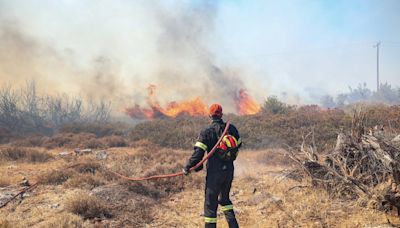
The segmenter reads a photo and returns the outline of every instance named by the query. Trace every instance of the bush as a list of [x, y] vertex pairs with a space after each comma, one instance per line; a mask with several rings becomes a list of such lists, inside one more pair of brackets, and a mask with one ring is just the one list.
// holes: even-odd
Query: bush
[[32, 136], [27, 136], [21, 139], [17, 139], [12, 141], [11, 145], [21, 147], [41, 147], [46, 140], [48, 140], [48, 138], [43, 136], [37, 135], [30, 135]]
[[81, 142], [77, 143], [78, 146], [76, 147], [85, 148], [96, 149], [101, 148], [105, 148], [105, 146], [100, 139], [92, 138], [87, 140], [82, 140]]
[[78, 194], [66, 200], [66, 207], [67, 211], [80, 216], [84, 218], [84, 219], [103, 218], [107, 218], [111, 217], [110, 209], [104, 201], [94, 196], [91, 196], [87, 194]]
[[88, 189], [92, 189], [99, 186], [104, 185], [104, 181], [99, 177], [95, 175], [89, 174], [81, 174], [79, 175], [75, 175], [68, 179], [63, 185], [69, 188], [77, 188]]
[[275, 114], [287, 114], [295, 110], [295, 106], [291, 106], [278, 100], [279, 99], [275, 96], [271, 96], [269, 97], [268, 97], [264, 104], [263, 108], [262, 106], [262, 110], [264, 113]]
[[80, 163], [73, 167], [73, 169], [80, 173], [90, 173], [95, 174], [97, 170], [98, 170], [102, 167], [101, 166], [97, 161], [90, 160], [86, 160], [86, 161]]
[[128, 145], [128, 144], [125, 139], [121, 136], [117, 136], [113, 135], [115, 136], [108, 136], [101, 139], [103, 144], [104, 144], [108, 147], [127, 147]]
[[83, 227], [82, 219], [78, 216], [70, 213], [68, 213], [62, 212], [64, 213], [56, 214], [52, 215], [50, 218], [43, 222], [39, 224], [38, 225], [39, 228], [52, 228], [56, 227], [63, 228], [69, 228], [73, 227], [75, 228], [79, 228]]
[[97, 148], [102, 146], [101, 142], [98, 141], [95, 134], [87, 133], [81, 133], [77, 134], [69, 133], [61, 133], [45, 140], [44, 145], [47, 148], [56, 148], [60, 147], [73, 148], [79, 147], [88, 148]]
[[53, 185], [59, 185], [65, 182], [71, 177], [73, 176], [73, 172], [69, 170], [57, 170], [53, 171], [50, 171], [40, 176], [38, 182], [42, 184]]
[[89, 133], [94, 134], [98, 137], [102, 137], [107, 136], [116, 135], [120, 136], [125, 135], [129, 128], [128, 128], [126, 124], [121, 123], [117, 122], [112, 123], [110, 122], [90, 122], [88, 123], [72, 123], [64, 125], [61, 130], [62, 133], [72, 133], [76, 134], [83, 133]]
[[0, 160], [7, 161], [29, 162], [36, 163], [42, 162], [46, 162], [53, 158], [51, 154], [34, 149], [31, 149], [19, 147], [8, 147], [0, 149]]

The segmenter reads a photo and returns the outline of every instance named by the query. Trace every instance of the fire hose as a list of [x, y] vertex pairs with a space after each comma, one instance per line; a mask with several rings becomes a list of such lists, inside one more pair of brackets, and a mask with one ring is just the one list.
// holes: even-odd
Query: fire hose
[[[156, 175], [145, 177], [134, 178], [125, 176], [119, 173], [109, 170], [109, 172], [123, 179], [133, 181], [139, 181], [155, 179], [168, 178], [180, 176], [184, 175], [184, 173], [182, 172], [160, 175]], [[215, 145], [214, 146], [207, 154], [204, 158], [189, 170], [189, 172], [193, 171], [199, 167], [213, 155], [218, 146], [222, 140], [223, 136], [226, 134], [230, 124], [228, 120], [225, 127], [225, 128], [222, 134]]]
[[[125, 176], [119, 173], [109, 170], [107, 170], [111, 173], [123, 179], [129, 180], [132, 181], [139, 181], [155, 179], [168, 178], [170, 178], [184, 175], [184, 173], [182, 172], [160, 175], [156, 175], [145, 177], [134, 178]], [[228, 120], [225, 127], [225, 128], [222, 134], [215, 145], [214, 146], [207, 154], [204, 158], [189, 170], [189, 172], [193, 171], [199, 167], [213, 155], [218, 146], [222, 140], [223, 136], [226, 134], [230, 124]], [[1, 203], [0, 208], [5, 207], [7, 204], [20, 195], [22, 196], [23, 194], [36, 188], [39, 184], [38, 182], [28, 187], [23, 189], [16, 194], [12, 197], [2, 204]], [[71, 168], [76, 166], [80, 164], [75, 164], [67, 167], [65, 168]]]

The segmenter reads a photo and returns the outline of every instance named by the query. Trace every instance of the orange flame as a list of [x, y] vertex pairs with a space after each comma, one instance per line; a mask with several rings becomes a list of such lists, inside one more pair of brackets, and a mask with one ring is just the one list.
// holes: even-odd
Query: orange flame
[[185, 114], [192, 116], [207, 115], [207, 105], [202, 101], [200, 97], [197, 97], [190, 100], [179, 102], [171, 102], [167, 104], [165, 108], [161, 107], [161, 106], [157, 100], [155, 95], [156, 85], [149, 85], [148, 90], [148, 103], [151, 109], [141, 108], [137, 104], [133, 107], [125, 109], [126, 113], [132, 117], [143, 119], [143, 118], [150, 119], [160, 117], [170, 117], [174, 118], [180, 115]]
[[[150, 108], [142, 108], [138, 105], [125, 109], [125, 112], [129, 115], [134, 118], [143, 119], [149, 119], [167, 117], [175, 118], [180, 115], [186, 114], [192, 116], [204, 116], [208, 115], [208, 107], [199, 96], [195, 98], [179, 102], [174, 101], [169, 103], [164, 107], [161, 106], [157, 100], [156, 95], [156, 85], [149, 85], [148, 89], [148, 93], [147, 102]], [[241, 89], [237, 97], [235, 97], [236, 108], [239, 115], [250, 115], [255, 114], [259, 112], [261, 108], [260, 106], [245, 90]]]
[[241, 115], [252, 115], [258, 113], [261, 109], [260, 105], [243, 89], [242, 88], [239, 92], [239, 96], [237, 101], [236, 104], [238, 112]]

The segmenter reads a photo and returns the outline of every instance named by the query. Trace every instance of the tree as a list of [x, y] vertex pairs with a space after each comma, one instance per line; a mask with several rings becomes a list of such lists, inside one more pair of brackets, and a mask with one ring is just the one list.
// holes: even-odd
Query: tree
[[263, 107], [262, 109], [264, 113], [279, 114], [286, 114], [294, 110], [294, 106], [291, 106], [280, 101], [278, 99], [276, 96], [269, 96], [265, 102]]
[[327, 108], [333, 108], [337, 105], [336, 104], [332, 96], [328, 95], [326, 95], [321, 97], [321, 102], [320, 100], [322, 107]]

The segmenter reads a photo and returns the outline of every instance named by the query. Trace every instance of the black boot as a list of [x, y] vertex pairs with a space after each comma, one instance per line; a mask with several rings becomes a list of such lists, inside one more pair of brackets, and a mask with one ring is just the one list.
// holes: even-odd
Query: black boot
[[233, 210], [228, 210], [230, 211], [225, 211], [224, 214], [229, 226], [229, 228], [239, 228], [239, 226], [236, 219], [235, 214]]

